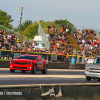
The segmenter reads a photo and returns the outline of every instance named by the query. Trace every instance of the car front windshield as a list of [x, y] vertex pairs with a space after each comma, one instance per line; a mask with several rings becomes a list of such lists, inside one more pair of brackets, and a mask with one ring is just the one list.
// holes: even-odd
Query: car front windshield
[[36, 60], [38, 58], [35, 56], [21, 56], [17, 59], [27, 59], [32, 60]]
[[42, 43], [36, 43], [35, 46], [44, 47], [46, 46]]
[[100, 58], [96, 58], [93, 63], [96, 64], [100, 64]]

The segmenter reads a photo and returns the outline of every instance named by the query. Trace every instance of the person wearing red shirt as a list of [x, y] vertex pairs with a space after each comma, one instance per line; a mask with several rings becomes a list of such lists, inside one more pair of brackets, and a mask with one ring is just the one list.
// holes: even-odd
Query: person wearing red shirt
[[54, 51], [57, 51], [57, 47], [55, 43], [53, 46]]

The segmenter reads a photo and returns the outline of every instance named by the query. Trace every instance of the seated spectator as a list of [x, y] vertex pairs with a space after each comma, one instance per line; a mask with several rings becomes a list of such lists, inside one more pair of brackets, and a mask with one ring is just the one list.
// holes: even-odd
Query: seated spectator
[[86, 40], [85, 31], [82, 35], [82, 38], [85, 38]]
[[59, 41], [57, 41], [56, 46], [59, 47], [60, 47]]
[[15, 46], [14, 51], [18, 51], [17, 46], [16, 48]]
[[55, 34], [59, 33], [58, 32], [58, 31], [55, 27]]
[[50, 36], [50, 41], [53, 39], [54, 35], [54, 33], [51, 33]]
[[62, 37], [62, 42], [65, 43], [65, 38], [63, 34]]
[[11, 40], [11, 36], [8, 32], [7, 36], [7, 40], [10, 41]]
[[21, 45], [19, 41], [17, 44], [18, 49], [19, 48], [21, 48]]
[[59, 35], [57, 33], [55, 36], [56, 41], [59, 41]]
[[4, 39], [2, 35], [0, 33], [0, 42], [2, 42], [3, 44], [4, 40]]
[[2, 43], [0, 41], [0, 49], [2, 49]]
[[3, 28], [2, 29], [1, 33], [4, 37], [5, 36], [5, 32]]
[[84, 44], [82, 44], [84, 43], [80, 44], [81, 53], [84, 49]]
[[82, 43], [81, 38], [77, 40], [77, 43], [80, 44]]
[[62, 39], [62, 33], [59, 34], [59, 39]]
[[85, 41], [86, 42], [84, 38], [82, 40], [83, 45], [84, 43], [85, 45]]

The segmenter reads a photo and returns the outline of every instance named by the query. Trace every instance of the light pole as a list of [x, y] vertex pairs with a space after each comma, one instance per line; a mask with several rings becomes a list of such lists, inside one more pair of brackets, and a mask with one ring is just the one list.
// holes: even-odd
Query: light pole
[[[19, 36], [20, 34], [20, 29], [21, 23], [23, 12], [23, 7], [21, 7], [21, 11], [20, 22], [19, 27], [18, 38], [20, 40]], [[18, 7], [17, 8], [18, 10]]]

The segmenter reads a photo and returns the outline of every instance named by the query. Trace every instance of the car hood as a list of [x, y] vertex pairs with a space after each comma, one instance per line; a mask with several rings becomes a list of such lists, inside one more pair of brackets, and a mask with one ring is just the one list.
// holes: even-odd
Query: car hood
[[35, 61], [27, 59], [13, 59], [10, 61], [15, 62], [35, 62]]
[[100, 64], [86, 64], [86, 67], [91, 68], [100, 68]]

